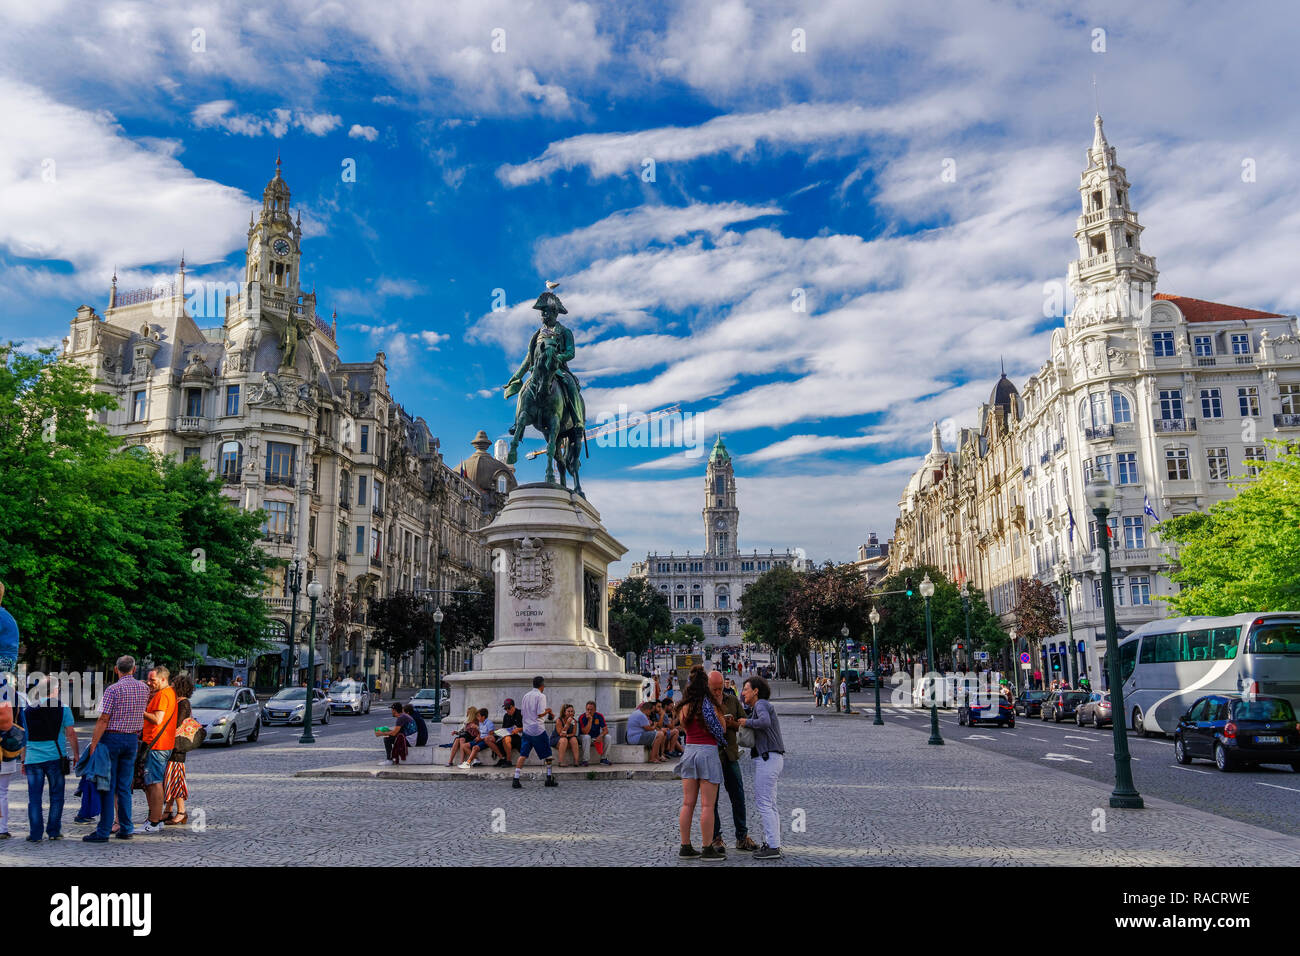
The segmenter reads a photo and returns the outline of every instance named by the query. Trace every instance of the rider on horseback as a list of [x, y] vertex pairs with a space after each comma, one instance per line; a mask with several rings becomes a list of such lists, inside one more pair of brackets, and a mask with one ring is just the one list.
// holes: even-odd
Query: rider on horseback
[[[533, 334], [523, 363], [505, 386], [505, 398], [518, 394], [515, 426], [510, 427], [511, 443], [507, 463], [513, 464], [517, 459], [517, 447], [528, 424], [538, 424], [532, 419], [537, 407], [543, 403], [543, 396], [533, 393], [542, 389], [549, 391], [552, 382], [562, 398], [563, 412], [558, 418], [563, 431], [555, 436], [555, 444], [564, 445], [571, 462], [576, 464], [576, 448], [582, 441], [585, 419], [585, 408], [578, 381], [566, 365], [576, 353], [573, 333], [558, 322], [558, 314], [568, 314], [557, 295], [548, 290], [540, 295], [533, 308], [542, 313], [542, 326]], [[523, 386], [523, 376], [532, 371], [528, 387]]]

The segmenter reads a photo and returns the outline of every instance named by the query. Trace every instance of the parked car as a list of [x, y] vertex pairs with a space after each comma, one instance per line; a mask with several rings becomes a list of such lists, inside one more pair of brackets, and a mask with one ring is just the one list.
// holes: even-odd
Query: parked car
[[1087, 700], [1076, 708], [1075, 717], [1078, 726], [1089, 724], [1096, 728], [1113, 724], [1110, 698], [1108, 692], [1102, 693], [1093, 692], [1089, 695]]
[[[285, 687], [276, 692], [263, 707], [263, 722], [269, 725], [275, 723], [300, 724], [304, 722], [307, 696], [307, 689], [303, 687]], [[313, 688], [313, 722], [319, 721], [323, 725], [328, 724], [332, 712], [325, 692], [318, 688]]]
[[1073, 717], [1078, 707], [1089, 699], [1089, 692], [1067, 690], [1050, 692], [1041, 705], [1040, 717], [1044, 720], [1052, 720], [1058, 724], [1065, 718]]
[[995, 704], [979, 704], [963, 705], [958, 708], [959, 725], [975, 727], [982, 723], [995, 723], [999, 726], [1014, 728], [1016, 716], [1013, 703], [1003, 698], [999, 698]]
[[[414, 710], [419, 713], [422, 717], [429, 718], [434, 716], [435, 708], [435, 688], [422, 688], [408, 700]], [[440, 719], [449, 715], [450, 707], [450, 692], [448, 688], [442, 688], [441, 712], [437, 719]]]
[[251, 688], [230, 686], [197, 687], [190, 700], [193, 717], [205, 726], [206, 734], [205, 743], [221, 743], [228, 747], [233, 745], [241, 738], [246, 738], [250, 743], [258, 740], [262, 724], [261, 708]]
[[855, 669], [846, 669], [841, 672], [842, 679], [846, 682], [847, 689], [850, 693], [860, 691], [862, 687], [859, 671]]
[[328, 695], [330, 709], [335, 712], [345, 712], [357, 715], [369, 713], [371, 708], [371, 695], [368, 689], [359, 681], [347, 680], [340, 680], [331, 685]]
[[1037, 690], [1025, 690], [1015, 699], [1014, 708], [1016, 713], [1025, 717], [1040, 716], [1043, 702], [1049, 695], [1049, 691]]
[[1189, 764], [1195, 759], [1212, 759], [1220, 771], [1229, 772], [1247, 764], [1287, 764], [1300, 773], [1300, 728], [1292, 704], [1286, 698], [1259, 696], [1247, 699], [1239, 695], [1210, 695], [1197, 700], [1181, 718], [1175, 732], [1175, 756], [1180, 764]]

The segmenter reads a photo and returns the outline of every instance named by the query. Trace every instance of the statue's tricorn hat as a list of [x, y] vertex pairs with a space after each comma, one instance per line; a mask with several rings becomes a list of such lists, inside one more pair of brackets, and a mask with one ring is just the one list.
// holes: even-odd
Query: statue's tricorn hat
[[532, 309], [541, 311], [549, 309], [553, 309], [558, 314], [567, 314], [567, 310], [560, 301], [559, 297], [550, 291], [546, 291], [540, 295]]

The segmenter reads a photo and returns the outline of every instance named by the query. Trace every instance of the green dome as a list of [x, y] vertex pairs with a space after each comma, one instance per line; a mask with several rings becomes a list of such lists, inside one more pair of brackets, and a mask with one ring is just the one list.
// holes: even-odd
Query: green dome
[[716, 440], [709, 458], [709, 462], [719, 461], [730, 462], [731, 458], [724, 444], [720, 435], [719, 435]]

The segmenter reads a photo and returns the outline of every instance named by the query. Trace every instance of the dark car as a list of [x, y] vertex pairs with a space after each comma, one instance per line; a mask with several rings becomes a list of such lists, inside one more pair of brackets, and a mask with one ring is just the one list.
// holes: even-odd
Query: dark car
[[988, 705], [973, 704], [969, 705], [963, 705], [958, 708], [959, 725], [974, 727], [982, 723], [995, 723], [999, 726], [1014, 728], [1016, 715], [1012, 702], [1000, 697], [996, 704]]
[[846, 669], [841, 672], [841, 676], [845, 683], [849, 692], [855, 692], [860, 691], [862, 687], [861, 678], [858, 670], [854, 669]]
[[1087, 701], [1077, 707], [1075, 713], [1076, 723], [1080, 726], [1090, 725], [1096, 728], [1113, 724], [1111, 705], [1109, 693], [1095, 693], [1090, 693]]
[[1300, 772], [1300, 729], [1292, 703], [1284, 698], [1257, 696], [1248, 699], [1238, 695], [1211, 695], [1197, 700], [1181, 718], [1175, 732], [1175, 757], [1183, 765], [1198, 759], [1212, 759], [1220, 771], [1229, 772], [1243, 765], [1287, 763], [1295, 772]]
[[1088, 692], [1067, 690], [1050, 692], [1041, 705], [1040, 717], [1044, 720], [1052, 720], [1058, 724], [1062, 719], [1073, 717], [1078, 707], [1087, 702], [1091, 696]]
[[1014, 706], [1016, 714], [1028, 717], [1040, 715], [1043, 701], [1049, 696], [1049, 692], [1041, 690], [1025, 690], [1015, 699]]

